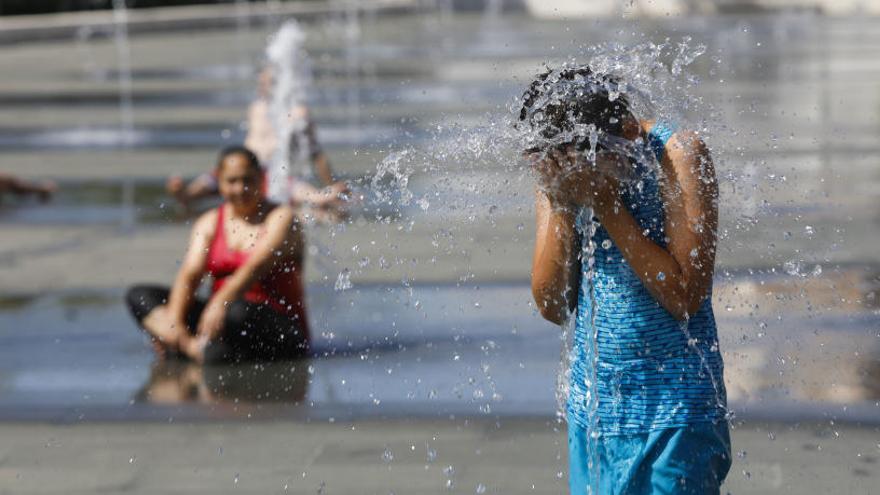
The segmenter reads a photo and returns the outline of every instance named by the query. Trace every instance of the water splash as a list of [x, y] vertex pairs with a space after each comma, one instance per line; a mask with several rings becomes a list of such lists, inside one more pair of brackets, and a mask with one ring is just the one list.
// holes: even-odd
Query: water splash
[[[444, 122], [436, 126], [424, 145], [403, 147], [384, 156], [365, 185], [366, 193], [396, 213], [396, 218], [408, 219], [397, 229], [406, 231], [429, 216], [439, 216], [450, 221], [434, 235], [433, 244], [438, 253], [445, 248], [444, 239], [456, 237], [459, 222], [474, 221], [480, 200], [497, 192], [508, 192], [506, 185], [518, 180], [535, 178], [532, 167], [521, 156], [522, 151], [534, 147], [542, 148], [566, 142], [581, 141], [587, 143], [583, 151], [588, 160], [594, 157], [599, 147], [611, 148], [636, 163], [648, 164], [647, 172], [657, 171], [659, 166], [652, 151], [642, 139], [622, 143], [602, 134], [593, 125], [574, 125], [560, 133], [549, 135], [538, 126], [522, 125], [518, 118], [523, 99], [515, 98], [509, 104], [507, 114], [486, 114], [484, 125], [470, 126]], [[585, 50], [586, 63], [598, 71], [613, 72], [620, 82], [594, 81], [585, 78], [563, 79], [555, 76], [561, 69], [551, 71], [547, 79], [550, 91], [532, 105], [533, 122], [540, 123], [545, 116], [540, 114], [547, 105], [582, 94], [600, 83], [612, 98], [629, 100], [634, 115], [645, 120], [663, 116], [688, 126], [687, 112], [698, 105], [700, 99], [687, 94], [698, 81], [687, 70], [706, 49], [686, 38], [679, 43], [647, 43], [631, 46], [608, 44]], [[568, 397], [572, 354], [573, 318], [562, 330], [563, 347], [557, 379], [558, 414], [562, 415]], [[599, 225], [589, 220], [585, 225], [583, 252], [580, 256], [587, 285], [591, 287], [596, 246], [592, 237]], [[531, 198], [520, 197], [517, 204], [498, 202], [493, 199], [482, 202], [489, 217], [510, 208], [519, 207]], [[642, 178], [634, 169], [620, 171], [620, 180], [637, 184]], [[424, 178], [429, 190], [423, 192], [413, 186], [415, 178]], [[596, 393], [588, 390], [588, 401], [593, 409], [598, 407]], [[590, 322], [591, 342], [595, 346], [595, 322]], [[594, 377], [586, 377], [591, 388], [597, 383]], [[598, 352], [593, 348], [589, 359], [596, 359]], [[471, 180], [476, 173], [483, 174], [481, 180]], [[353, 268], [350, 276], [357, 277], [359, 269]]]
[[265, 52], [267, 64], [273, 79], [271, 91], [269, 112], [276, 135], [276, 146], [267, 168], [268, 187], [267, 196], [274, 201], [286, 202], [290, 195], [290, 182], [294, 175], [310, 176], [311, 168], [308, 163], [311, 156], [311, 144], [306, 131], [308, 127], [307, 110], [307, 92], [312, 80], [311, 63], [303, 46], [306, 37], [304, 32], [295, 20], [288, 20], [271, 38]]

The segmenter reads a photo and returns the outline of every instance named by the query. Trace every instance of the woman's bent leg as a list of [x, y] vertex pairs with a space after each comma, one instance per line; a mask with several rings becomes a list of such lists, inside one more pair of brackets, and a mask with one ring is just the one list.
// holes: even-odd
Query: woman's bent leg
[[129, 310], [138, 323], [142, 325], [146, 317], [155, 309], [166, 304], [170, 293], [170, 288], [156, 285], [135, 285], [128, 290], [125, 297]]
[[[167, 301], [171, 290], [167, 287], [155, 285], [135, 285], [126, 292], [126, 301], [132, 315], [138, 323], [153, 339], [154, 350], [163, 357], [170, 352], [176, 354], [178, 350], [176, 342], [179, 329], [174, 328], [175, 323], [167, 311]], [[194, 301], [186, 316], [186, 331], [193, 333], [204, 307], [204, 301]]]

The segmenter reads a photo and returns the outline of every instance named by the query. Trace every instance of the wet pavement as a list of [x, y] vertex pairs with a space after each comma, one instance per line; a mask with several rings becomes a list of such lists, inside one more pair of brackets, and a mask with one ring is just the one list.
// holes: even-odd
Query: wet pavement
[[[255, 363], [204, 368], [181, 362], [154, 362], [145, 339], [122, 306], [120, 292], [64, 293], [53, 296], [7, 298], [0, 313], [0, 385], [0, 416], [8, 420], [80, 420], [190, 418], [292, 418], [307, 419], [434, 416], [493, 417], [553, 417], [557, 412], [554, 390], [561, 347], [559, 329], [541, 320], [533, 307], [528, 287], [520, 284], [436, 283], [358, 284], [343, 292], [317, 283], [310, 286], [309, 305], [315, 339], [312, 357], [289, 362]], [[818, 282], [814, 278], [792, 286], [782, 277], [733, 277], [717, 287], [716, 302], [731, 410], [738, 420], [796, 421], [823, 418], [877, 425], [880, 405], [880, 350], [876, 335], [864, 330], [873, 327], [877, 315], [860, 307], [865, 294], [833, 290], [830, 285], [846, 283], [853, 273], [838, 273]], [[852, 297], [851, 307], [775, 317], [789, 298], [802, 302], [801, 295], [820, 309], [837, 297]], [[777, 299], [757, 308], [749, 301], [765, 289]]]

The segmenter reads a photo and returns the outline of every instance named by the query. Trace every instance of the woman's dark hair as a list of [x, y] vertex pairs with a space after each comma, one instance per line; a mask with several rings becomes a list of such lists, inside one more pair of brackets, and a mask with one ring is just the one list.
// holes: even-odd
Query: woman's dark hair
[[233, 145], [225, 148], [221, 151], [218, 158], [216, 167], [219, 172], [222, 169], [224, 161], [230, 156], [239, 154], [245, 157], [247, 161], [248, 167], [258, 172], [262, 173], [262, 169], [258, 158], [250, 149], [242, 145]]
[[[596, 73], [589, 66], [566, 67], [559, 70], [549, 70], [537, 76], [523, 95], [519, 120], [526, 123], [544, 138], [551, 140], [561, 134], [573, 132], [576, 125], [594, 125], [600, 134], [605, 133], [617, 136], [622, 136], [624, 120], [632, 117], [627, 98], [620, 89], [622, 85], [613, 75]], [[588, 142], [575, 142], [576, 147], [583, 148], [588, 146]], [[569, 87], [556, 95], [560, 86]], [[615, 97], [610, 96], [613, 90]]]

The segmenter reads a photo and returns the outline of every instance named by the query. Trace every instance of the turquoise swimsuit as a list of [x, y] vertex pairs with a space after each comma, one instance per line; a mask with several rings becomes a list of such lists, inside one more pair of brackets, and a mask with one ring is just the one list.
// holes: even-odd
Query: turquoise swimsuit
[[[699, 452], [720, 456], [716, 461], [696, 463], [684, 471], [699, 481], [712, 478], [717, 488], [729, 467], [729, 444], [726, 421], [726, 396], [723, 380], [723, 369], [710, 295], [685, 325], [679, 322], [654, 299], [625, 260], [605, 229], [599, 225], [593, 236], [595, 251], [592, 278], [586, 273], [588, 263], [584, 260], [578, 299], [567, 413], [569, 420], [572, 493], [587, 493], [587, 487], [602, 494], [667, 493], [652, 485], [651, 479], [670, 467], [653, 464], [665, 454], [687, 453], [689, 462]], [[665, 248], [664, 215], [657, 168], [640, 163], [642, 180], [623, 189], [622, 202], [652, 240]], [[674, 129], [669, 123], [658, 121], [648, 135], [649, 143], [659, 162]], [[586, 244], [587, 216], [580, 214], [576, 228]], [[674, 483], [672, 493], [690, 493]], [[707, 486], [700, 485], [699, 493], [715, 493]]]

